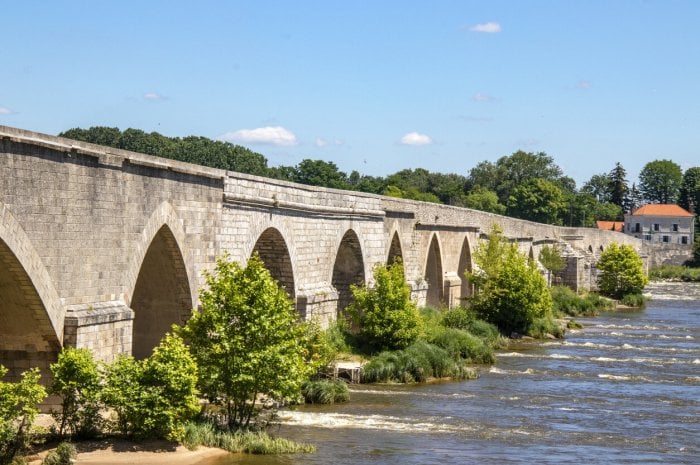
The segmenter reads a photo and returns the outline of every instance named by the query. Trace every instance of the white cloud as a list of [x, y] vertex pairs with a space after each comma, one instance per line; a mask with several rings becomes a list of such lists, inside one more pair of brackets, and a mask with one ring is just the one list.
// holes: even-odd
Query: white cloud
[[472, 100], [477, 102], [488, 103], [494, 102], [498, 99], [488, 94], [480, 93], [476, 93], [472, 98]]
[[264, 127], [253, 129], [242, 129], [232, 132], [225, 133], [218, 138], [225, 141], [240, 143], [263, 144], [268, 145], [289, 146], [298, 145], [298, 141], [294, 133], [283, 127], [279, 126], [273, 127]]
[[10, 115], [16, 113], [10, 109], [9, 108], [0, 106], [0, 115]]
[[591, 88], [592, 87], [592, 83], [590, 81], [586, 80], [581, 80], [576, 84], [576, 88], [578, 89], [587, 90]]
[[412, 132], [405, 134], [400, 140], [401, 145], [409, 145], [416, 146], [429, 145], [433, 142], [431, 138], [427, 135], [416, 132]]
[[148, 92], [143, 95], [143, 98], [147, 100], [152, 101], [164, 100], [167, 98], [166, 97], [156, 92]]
[[477, 24], [471, 27], [470, 31], [474, 32], [483, 33], [498, 33], [502, 31], [501, 24], [494, 22], [485, 23]]
[[318, 137], [320, 138], [316, 138], [314, 145], [317, 147], [324, 147], [329, 145], [340, 146], [344, 144], [344, 141], [336, 138], [334, 138], [330, 140]]

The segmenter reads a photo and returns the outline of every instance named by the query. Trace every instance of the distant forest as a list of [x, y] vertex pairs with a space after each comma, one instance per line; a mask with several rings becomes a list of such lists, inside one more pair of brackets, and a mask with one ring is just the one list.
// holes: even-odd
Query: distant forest
[[676, 203], [692, 212], [696, 212], [700, 203], [700, 167], [692, 167], [683, 172], [678, 164], [670, 160], [657, 160], [647, 163], [640, 174], [638, 183], [629, 184], [624, 167], [618, 162], [607, 172], [595, 175], [578, 189], [572, 177], [566, 176], [550, 156], [543, 152], [534, 153], [521, 151], [499, 158], [496, 162], [482, 161], [472, 168], [467, 175], [432, 172], [422, 168], [402, 170], [385, 177], [367, 176], [353, 170], [349, 175], [339, 169], [333, 162], [305, 159], [295, 166], [270, 167], [265, 156], [242, 146], [198, 136], [168, 137], [155, 132], [147, 133], [141, 130], [104, 127], [92, 127], [88, 129], [73, 128], [58, 135], [63, 137], [217, 168], [311, 185], [350, 190], [471, 208], [549, 224], [590, 227], [598, 220], [622, 220], [625, 214], [646, 203]]

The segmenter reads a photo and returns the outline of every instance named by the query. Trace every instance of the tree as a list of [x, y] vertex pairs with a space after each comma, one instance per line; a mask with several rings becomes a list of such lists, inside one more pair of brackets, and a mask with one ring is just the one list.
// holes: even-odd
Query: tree
[[39, 410], [38, 406], [46, 396], [46, 391], [39, 383], [40, 375], [38, 367], [23, 372], [18, 382], [7, 382], [2, 380], [9, 370], [0, 364], [0, 465], [7, 465], [13, 463], [15, 456], [28, 448], [31, 444], [35, 433], [31, 430]]
[[470, 298], [471, 307], [479, 317], [497, 326], [502, 333], [509, 335], [513, 333], [527, 334], [534, 323], [540, 319], [551, 319], [552, 311], [552, 297], [546, 281], [538, 271], [534, 262], [528, 261], [524, 255], [519, 252], [516, 245], [507, 241], [500, 230], [494, 226], [488, 240], [478, 246], [474, 253], [474, 261], [476, 265], [476, 271], [467, 274], [468, 279], [473, 282], [478, 290], [475, 296]]
[[700, 213], [700, 167], [691, 167], [686, 170], [683, 176], [680, 188], [679, 205], [692, 213]]
[[592, 195], [598, 202], [609, 202], [611, 198], [611, 180], [608, 174], [595, 174], [581, 187], [581, 192]]
[[416, 340], [419, 332], [419, 316], [415, 304], [410, 297], [410, 288], [405, 280], [402, 262], [398, 261], [390, 265], [377, 265], [373, 272], [374, 287], [352, 285], [354, 300], [348, 308], [348, 312], [355, 323], [359, 328], [359, 335], [371, 349], [378, 351], [404, 349]]
[[[629, 193], [626, 177], [626, 171], [618, 161], [615, 166], [608, 175], [609, 179], [609, 202], [618, 206], [624, 210], [627, 202], [627, 197]], [[616, 219], [623, 219], [621, 217]]]
[[58, 434], [75, 436], [84, 438], [96, 436], [100, 432], [102, 424], [102, 418], [100, 414], [100, 407], [101, 376], [98, 366], [89, 350], [84, 348], [65, 347], [58, 356], [58, 361], [50, 366], [54, 378], [49, 388], [49, 394], [61, 396], [61, 411], [51, 412], [58, 426]]
[[681, 184], [683, 176], [680, 166], [671, 160], [656, 160], [646, 164], [639, 175], [640, 184], [639, 188], [645, 200], [651, 203], [656, 203], [667, 204], [676, 202]]
[[563, 191], [554, 183], [540, 178], [536, 178], [519, 185], [513, 189], [507, 205], [509, 215], [519, 218], [549, 224], [563, 224], [562, 219], [566, 212], [567, 206]]
[[293, 174], [292, 181], [303, 184], [310, 185], [333, 188], [351, 190], [346, 173], [339, 170], [335, 163], [321, 160], [316, 160], [304, 159], [295, 168]]
[[494, 192], [482, 187], [477, 187], [466, 195], [463, 202], [465, 207], [474, 209], [498, 214], [503, 215], [506, 211], [506, 207], [499, 203], [498, 195]]
[[633, 213], [637, 209], [642, 206], [643, 200], [642, 195], [635, 183], [633, 183], [628, 196], [626, 205], [624, 209], [626, 212]]
[[542, 248], [537, 259], [548, 272], [548, 284], [551, 284], [551, 276], [560, 273], [566, 266], [566, 260], [561, 255], [557, 247], [545, 245]]
[[298, 398], [302, 382], [316, 369], [305, 358], [305, 331], [303, 325], [299, 324], [292, 303], [287, 294], [272, 277], [258, 256], [254, 254], [244, 268], [225, 256], [217, 260], [215, 271], [205, 273], [206, 288], [200, 292], [201, 310], [195, 311], [191, 319], [178, 331], [189, 344], [199, 367], [199, 385], [201, 392], [212, 402], [224, 407], [223, 413], [230, 428], [247, 427], [257, 412], [257, 402], [260, 395], [279, 400]]
[[603, 294], [616, 299], [620, 299], [627, 294], [639, 294], [647, 283], [648, 279], [644, 272], [642, 259], [633, 247], [629, 245], [620, 245], [616, 243], [611, 243], [603, 252], [596, 266], [600, 272], [598, 279], [598, 285], [601, 292]]

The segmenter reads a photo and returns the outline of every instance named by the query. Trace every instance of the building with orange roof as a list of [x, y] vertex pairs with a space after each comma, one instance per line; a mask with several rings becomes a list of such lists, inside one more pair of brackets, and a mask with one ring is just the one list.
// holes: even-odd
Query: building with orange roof
[[616, 221], [607, 221], [597, 220], [596, 225], [597, 229], [613, 231], [620, 232], [624, 232], [624, 222]]
[[639, 208], [632, 213], [625, 215], [624, 232], [646, 241], [686, 245], [693, 245], [694, 221], [695, 215], [675, 204], [648, 204]]

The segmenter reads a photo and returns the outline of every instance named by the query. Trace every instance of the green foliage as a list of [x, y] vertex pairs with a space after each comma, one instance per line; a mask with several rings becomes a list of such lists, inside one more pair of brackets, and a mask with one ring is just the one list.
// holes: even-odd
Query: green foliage
[[75, 446], [68, 442], [61, 442], [56, 449], [49, 452], [42, 462], [42, 465], [72, 465], [77, 457], [77, 450]]
[[494, 325], [478, 318], [473, 309], [462, 307], [456, 307], [444, 313], [442, 319], [442, 325], [448, 328], [452, 328], [464, 330], [481, 339], [491, 348], [506, 348], [507, 342], [500, 334], [498, 328]]
[[352, 186], [349, 183], [346, 173], [340, 171], [334, 163], [321, 160], [316, 160], [304, 159], [293, 169], [291, 181], [303, 184], [333, 188], [351, 190]]
[[46, 396], [46, 391], [39, 383], [40, 375], [38, 367], [23, 372], [18, 382], [10, 382], [2, 381], [8, 371], [4, 366], [0, 365], [0, 465], [9, 465], [19, 453], [26, 451], [35, 439], [35, 433], [33, 429], [33, 424], [39, 411], [38, 406]]
[[295, 442], [280, 438], [274, 438], [265, 432], [257, 431], [238, 431], [234, 432], [221, 430], [213, 424], [208, 422], [198, 423], [191, 422], [186, 425], [182, 444], [193, 450], [200, 446], [220, 448], [232, 453], [271, 454], [284, 454], [307, 453], [315, 452], [316, 448], [312, 445]]
[[278, 285], [257, 255], [253, 255], [244, 268], [226, 257], [218, 259], [214, 272], [205, 274], [207, 288], [200, 293], [201, 311], [195, 313], [185, 326], [178, 331], [187, 340], [200, 370], [199, 385], [201, 391], [212, 403], [224, 406], [224, 412], [229, 428], [247, 427], [257, 412], [257, 399], [261, 395], [280, 400], [297, 398], [302, 383], [316, 368], [307, 361], [305, 327], [299, 324], [289, 297]]
[[662, 266], [652, 268], [649, 272], [649, 278], [652, 280], [667, 280], [691, 282], [700, 282], [700, 268], [694, 268], [677, 265], [664, 265]]
[[596, 266], [600, 272], [598, 279], [598, 285], [602, 294], [616, 299], [620, 299], [626, 294], [636, 294], [641, 293], [648, 280], [644, 272], [642, 259], [633, 247], [629, 245], [619, 245], [616, 243], [611, 243], [603, 252]]
[[551, 289], [555, 314], [560, 315], [565, 314], [571, 316], [592, 316], [596, 315], [598, 311], [613, 309], [615, 305], [614, 301], [605, 298], [595, 293], [591, 293], [584, 295], [579, 295], [568, 287], [564, 286], [553, 286]]
[[556, 275], [562, 271], [566, 266], [566, 261], [561, 255], [557, 247], [545, 245], [542, 248], [537, 259], [548, 272], [548, 281], [551, 281], [551, 276], [552, 274]]
[[97, 436], [101, 431], [103, 424], [103, 419], [100, 413], [101, 374], [90, 350], [84, 348], [78, 349], [70, 347], [65, 347], [58, 356], [58, 361], [50, 366], [54, 377], [49, 388], [49, 394], [61, 396], [61, 411], [51, 411], [58, 427], [57, 433], [61, 436], [72, 436], [80, 438], [89, 438]]
[[679, 205], [689, 211], [697, 214], [700, 213], [700, 167], [691, 167], [686, 170], [683, 176], [679, 193]]
[[361, 377], [363, 382], [370, 383], [379, 383], [398, 382], [403, 383], [424, 382], [431, 378], [437, 378], [450, 377], [454, 379], [463, 379], [472, 378], [476, 376], [474, 371], [455, 361], [444, 349], [424, 341], [418, 341], [405, 350], [389, 351], [383, 352], [372, 358], [362, 369]]
[[562, 338], [564, 337], [564, 329], [550, 317], [551, 318], [537, 318], [529, 325], [527, 335], [531, 337], [540, 339], [549, 337]]
[[403, 267], [400, 261], [390, 265], [379, 265], [375, 267], [373, 275], [374, 281], [374, 287], [352, 285], [354, 300], [348, 308], [349, 314], [359, 329], [359, 336], [369, 348], [376, 350], [388, 350], [405, 348], [415, 341], [419, 333], [419, 317], [415, 304], [410, 297], [410, 288], [405, 281]]
[[629, 294], [625, 294], [620, 301], [621, 304], [630, 307], [641, 308], [645, 306], [648, 298], [640, 293], [631, 293]]
[[467, 363], [490, 364], [495, 362], [495, 357], [492, 349], [481, 339], [461, 329], [451, 328], [442, 328], [444, 329], [435, 335], [430, 342], [443, 349], [457, 362], [463, 361]]
[[[609, 202], [614, 205], [618, 206], [621, 212], [625, 208], [628, 201], [629, 188], [628, 187], [626, 177], [626, 171], [618, 161], [615, 166], [608, 175], [609, 181]], [[623, 219], [622, 217], [614, 219]]]
[[543, 179], [535, 178], [518, 185], [513, 188], [507, 202], [507, 211], [510, 216], [537, 222], [551, 224], [563, 224], [563, 219], [568, 205], [562, 189], [553, 182]]
[[306, 403], [315, 404], [330, 404], [346, 402], [350, 399], [350, 394], [346, 382], [339, 380], [308, 380], [302, 386], [301, 392]]
[[676, 202], [683, 178], [683, 174], [679, 165], [670, 160], [655, 160], [646, 164], [639, 175], [640, 184], [639, 188], [645, 199], [650, 203], [656, 203], [667, 204]]
[[463, 204], [464, 207], [502, 215], [506, 213], [506, 207], [502, 204], [499, 201], [498, 195], [494, 192], [483, 187], [478, 186], [471, 191], [464, 197]]
[[194, 359], [180, 337], [168, 333], [154, 350], [152, 357], [139, 362], [129, 356], [122, 356], [108, 367], [103, 395], [107, 406], [113, 408], [117, 415], [116, 429], [122, 434], [135, 436], [139, 438], [163, 438], [171, 440], [180, 440], [184, 433], [184, 425], [199, 412], [198, 398], [196, 394], [197, 368]]
[[497, 326], [501, 332], [507, 335], [513, 333], [528, 334], [530, 325], [537, 319], [552, 317], [552, 298], [545, 279], [541, 276], [534, 263], [530, 263], [517, 249], [516, 244], [508, 243], [498, 228], [494, 227], [487, 242], [480, 244], [475, 251], [474, 256], [477, 271], [468, 274], [468, 279], [473, 282], [478, 290], [477, 294], [470, 299], [472, 308], [480, 318]]

